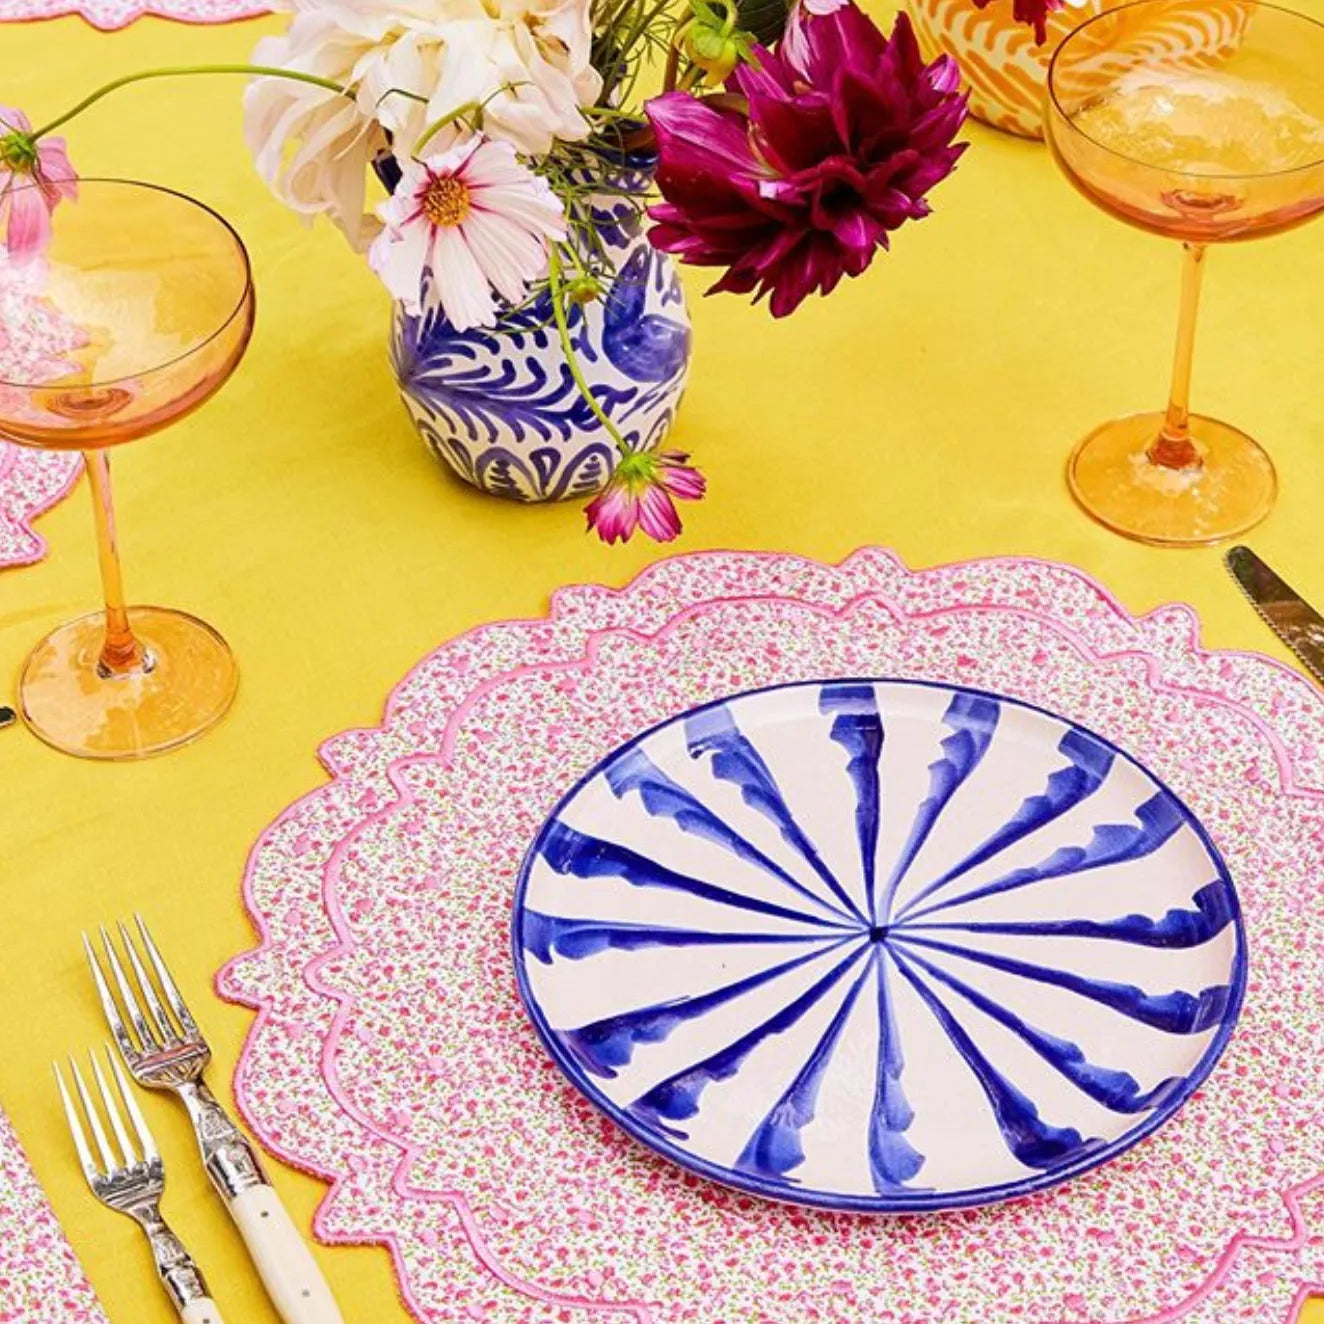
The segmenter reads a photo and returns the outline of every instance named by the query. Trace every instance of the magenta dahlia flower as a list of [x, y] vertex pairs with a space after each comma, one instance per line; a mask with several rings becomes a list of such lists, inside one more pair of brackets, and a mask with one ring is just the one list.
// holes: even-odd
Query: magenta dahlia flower
[[953, 141], [968, 112], [956, 65], [948, 56], [925, 65], [908, 18], [900, 15], [889, 40], [852, 2], [828, 12], [811, 12], [797, 5], [776, 53], [756, 46], [755, 61], [738, 67], [728, 84], [729, 99], [716, 105], [679, 92], [656, 97], [646, 108], [659, 146], [658, 184], [665, 201], [652, 207], [651, 243], [689, 263], [728, 268], [711, 290], [769, 295], [773, 316], [787, 316], [814, 290], [827, 295], [844, 275], [859, 276], [899, 226], [930, 213], [926, 194], [952, 171], [966, 144]]

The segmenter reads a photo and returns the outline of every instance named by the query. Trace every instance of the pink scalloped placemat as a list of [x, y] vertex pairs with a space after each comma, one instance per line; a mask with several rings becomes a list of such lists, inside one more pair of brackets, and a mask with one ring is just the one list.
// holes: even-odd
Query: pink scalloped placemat
[[124, 27], [142, 17], [150, 15], [196, 24], [218, 24], [256, 17], [270, 12], [273, 6], [248, 0], [0, 0], [0, 22], [38, 20], [77, 14], [99, 29], [110, 31]]
[[29, 1161], [6, 1115], [0, 1110], [0, 1324], [107, 1324], [107, 1319], [30, 1166]]
[[[245, 885], [264, 942], [222, 972], [221, 991], [260, 1010], [236, 1082], [247, 1117], [274, 1151], [334, 1183], [317, 1223], [326, 1241], [379, 1241], [393, 1247], [405, 1299], [419, 1319], [713, 1321], [955, 1321], [1285, 1320], [1324, 1272], [1316, 1209], [1324, 1099], [1310, 1066], [1324, 1042], [1308, 958], [1324, 938], [1318, 863], [1324, 855], [1324, 700], [1299, 676], [1261, 657], [1202, 652], [1190, 610], [1172, 607], [1135, 621], [1094, 582], [1067, 568], [1028, 561], [981, 562], [912, 574], [887, 553], [867, 549], [835, 568], [791, 557], [715, 553], [664, 561], [623, 591], [580, 587], [557, 594], [548, 619], [485, 627], [436, 650], [396, 688], [381, 727], [337, 737], [322, 752], [334, 780], [285, 812], [255, 846]], [[1083, 723], [1137, 753], [1198, 810], [1239, 877], [1252, 941], [1251, 996], [1232, 1049], [1206, 1089], [1157, 1137], [1099, 1173], [1025, 1202], [936, 1218], [884, 1221], [810, 1213], [758, 1202], [684, 1175], [631, 1144], [563, 1082], [538, 1046], [518, 1004], [507, 953], [510, 894], [523, 847], [564, 787], [618, 742], [657, 720], [717, 695], [794, 678], [875, 673], [960, 681], [1028, 698]]]
[[[54, 379], [68, 370], [67, 355], [85, 343], [85, 332], [64, 318], [40, 297], [46, 270], [39, 261], [16, 268], [0, 262], [0, 381], [37, 381], [47, 377]], [[46, 542], [30, 527], [33, 520], [70, 492], [81, 470], [81, 456], [72, 452], [45, 452], [0, 441], [0, 569], [34, 563], [46, 554]]]

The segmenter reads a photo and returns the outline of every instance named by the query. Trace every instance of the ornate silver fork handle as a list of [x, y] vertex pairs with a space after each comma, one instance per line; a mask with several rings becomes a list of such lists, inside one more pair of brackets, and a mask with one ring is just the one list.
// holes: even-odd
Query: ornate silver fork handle
[[183, 1102], [193, 1125], [205, 1171], [219, 1194], [228, 1205], [250, 1189], [271, 1185], [255, 1149], [201, 1079], [178, 1086], [176, 1092]]
[[156, 1207], [152, 1206], [132, 1214], [149, 1239], [158, 1275], [181, 1318], [189, 1324], [223, 1324], [203, 1276], [179, 1239], [170, 1228]]

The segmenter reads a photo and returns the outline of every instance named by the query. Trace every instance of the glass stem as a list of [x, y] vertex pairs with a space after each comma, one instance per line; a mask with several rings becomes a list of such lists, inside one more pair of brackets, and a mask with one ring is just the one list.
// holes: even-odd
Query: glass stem
[[1202, 244], [1188, 243], [1183, 246], [1185, 251], [1180, 314], [1171, 393], [1164, 426], [1148, 452], [1149, 462], [1174, 470], [1193, 471], [1203, 467], [1202, 456], [1190, 437], [1189, 407], [1195, 336], [1207, 247]]
[[134, 635], [130, 626], [123, 585], [111, 488], [109, 457], [104, 449], [83, 452], [92, 495], [100, 566], [105, 605], [106, 634], [98, 664], [98, 671], [104, 677], [126, 674], [141, 669], [145, 659], [144, 649]]

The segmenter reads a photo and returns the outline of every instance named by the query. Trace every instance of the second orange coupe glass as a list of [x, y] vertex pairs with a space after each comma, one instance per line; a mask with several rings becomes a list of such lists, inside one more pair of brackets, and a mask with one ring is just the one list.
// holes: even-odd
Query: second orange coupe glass
[[[51, 314], [76, 332], [80, 345], [33, 381], [0, 381], [0, 438], [40, 448], [83, 450], [93, 496], [105, 610], [61, 626], [39, 643], [23, 668], [18, 699], [27, 724], [47, 743], [78, 756], [107, 759], [139, 757], [179, 746], [201, 734], [226, 713], [237, 688], [237, 669], [227, 644], [210, 626], [183, 611], [126, 605], [110, 485], [109, 448], [160, 430], [202, 404], [224, 384], [242, 357], [252, 332], [255, 303], [248, 256], [237, 234], [220, 216], [191, 198], [151, 185], [119, 180], [82, 180], [77, 201], [62, 202], [54, 214], [52, 243], [39, 258], [40, 297]], [[0, 245], [0, 263], [18, 263]]]
[[1046, 133], [1055, 158], [1069, 179], [1088, 199], [1110, 214], [1145, 230], [1182, 241], [1187, 252], [1172, 392], [1167, 412], [1142, 414], [1103, 425], [1081, 443], [1070, 460], [1069, 480], [1076, 499], [1089, 514], [1119, 532], [1142, 541], [1175, 546], [1211, 544], [1241, 534], [1264, 518], [1274, 503], [1277, 480], [1271, 460], [1254, 440], [1230, 424], [1190, 413], [1189, 403], [1196, 320], [1207, 245], [1277, 234], [1324, 212], [1324, 25], [1291, 11], [1255, 0], [1143, 0], [1105, 13], [1082, 26], [1059, 47], [1050, 70]]

